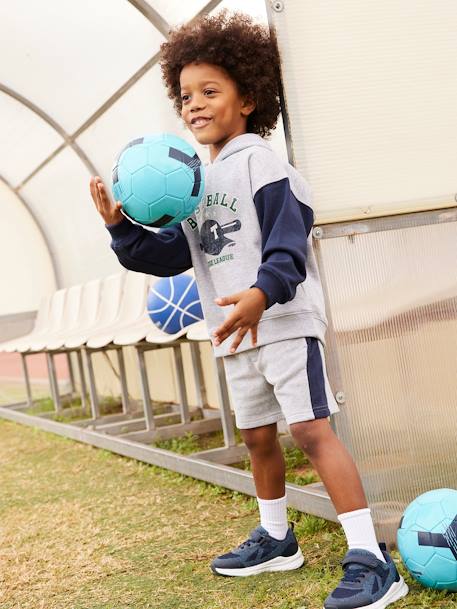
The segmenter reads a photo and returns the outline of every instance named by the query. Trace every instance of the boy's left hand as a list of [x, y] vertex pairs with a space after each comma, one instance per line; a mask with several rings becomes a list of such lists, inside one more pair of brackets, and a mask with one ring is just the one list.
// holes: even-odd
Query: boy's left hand
[[237, 329], [238, 331], [230, 349], [231, 353], [235, 352], [238, 347], [249, 330], [251, 331], [252, 339], [252, 346], [256, 347], [257, 341], [257, 331], [258, 323], [267, 305], [267, 296], [260, 288], [254, 287], [235, 294], [230, 296], [215, 299], [216, 305], [225, 306], [235, 303], [235, 308], [222, 325], [213, 332], [213, 336], [215, 337], [214, 344], [218, 346]]

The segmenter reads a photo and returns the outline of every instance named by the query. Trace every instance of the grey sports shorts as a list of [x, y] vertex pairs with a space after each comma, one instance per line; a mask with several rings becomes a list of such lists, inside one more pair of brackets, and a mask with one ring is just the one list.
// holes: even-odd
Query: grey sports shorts
[[319, 339], [312, 337], [303, 337], [276, 342], [229, 356], [224, 357], [225, 368], [235, 414], [237, 428], [242, 429], [258, 427], [276, 422], [284, 418], [288, 424], [328, 417], [340, 410], [333, 395], [326, 373], [324, 349]]

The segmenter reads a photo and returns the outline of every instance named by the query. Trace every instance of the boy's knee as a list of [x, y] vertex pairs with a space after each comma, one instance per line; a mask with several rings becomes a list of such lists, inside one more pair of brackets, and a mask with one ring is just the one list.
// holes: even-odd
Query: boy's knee
[[277, 435], [276, 424], [272, 425], [248, 429], [241, 429], [240, 432], [246, 446], [250, 452], [257, 452], [266, 453], [271, 452], [276, 449], [276, 443]]
[[307, 454], [312, 454], [317, 450], [328, 433], [332, 431], [327, 419], [319, 419], [291, 424], [290, 427], [291, 434], [297, 446]]

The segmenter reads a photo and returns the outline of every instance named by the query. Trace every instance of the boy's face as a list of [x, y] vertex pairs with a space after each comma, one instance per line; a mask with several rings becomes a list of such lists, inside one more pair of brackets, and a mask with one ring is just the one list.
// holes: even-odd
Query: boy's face
[[201, 144], [210, 146], [210, 157], [212, 162], [224, 145], [233, 138], [246, 132], [247, 117], [254, 109], [255, 105], [244, 100], [240, 97], [236, 84], [227, 74], [224, 70], [215, 65], [206, 63], [192, 63], [185, 65], [180, 74], [180, 81], [182, 104], [182, 118], [197, 140]]

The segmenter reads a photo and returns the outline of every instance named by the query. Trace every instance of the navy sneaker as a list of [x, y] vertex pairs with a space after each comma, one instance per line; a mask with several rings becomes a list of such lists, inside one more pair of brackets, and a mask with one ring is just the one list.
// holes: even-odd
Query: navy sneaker
[[344, 575], [337, 587], [327, 598], [324, 603], [324, 609], [384, 609], [390, 604], [405, 596], [409, 590], [407, 585], [397, 570], [395, 565], [387, 551], [384, 543], [380, 543], [379, 546], [385, 559], [386, 563], [378, 559], [372, 552], [362, 549], [352, 549], [348, 551], [342, 561]]
[[289, 528], [285, 540], [278, 540], [270, 536], [263, 527], [259, 526], [250, 533], [250, 537], [239, 546], [230, 552], [214, 559], [211, 564], [211, 569], [215, 574], [227, 576], [243, 576], [256, 575], [263, 572], [284, 571], [296, 569], [303, 565], [304, 559], [293, 531], [293, 527]]

